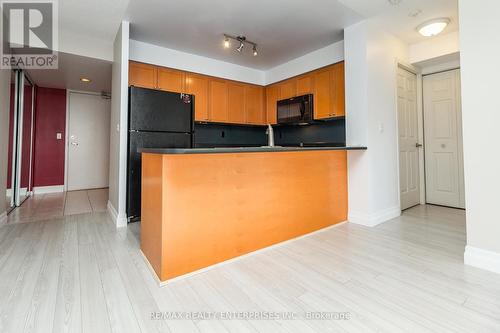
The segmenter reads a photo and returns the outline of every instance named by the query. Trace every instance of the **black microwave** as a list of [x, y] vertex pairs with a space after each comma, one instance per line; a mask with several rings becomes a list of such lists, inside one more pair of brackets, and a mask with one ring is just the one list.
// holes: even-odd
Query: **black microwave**
[[278, 101], [277, 104], [277, 124], [304, 124], [309, 123], [313, 121], [313, 94], [308, 94], [306, 95], [300, 96]]

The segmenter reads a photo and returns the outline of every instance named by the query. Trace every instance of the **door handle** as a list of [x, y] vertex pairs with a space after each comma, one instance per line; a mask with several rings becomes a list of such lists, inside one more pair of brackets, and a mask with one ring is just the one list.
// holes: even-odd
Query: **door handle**
[[416, 143], [415, 147], [419, 148], [423, 146], [422, 144], [418, 143]]

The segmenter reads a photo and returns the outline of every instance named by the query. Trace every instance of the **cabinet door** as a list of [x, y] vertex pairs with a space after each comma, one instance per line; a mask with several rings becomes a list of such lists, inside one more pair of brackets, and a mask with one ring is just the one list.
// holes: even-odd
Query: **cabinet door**
[[333, 103], [332, 112], [332, 116], [345, 116], [345, 83], [344, 66], [344, 62], [340, 62], [333, 66], [332, 79], [332, 97]]
[[314, 119], [320, 119], [327, 118], [331, 117], [332, 109], [332, 89], [331, 85], [332, 81], [332, 68], [326, 68], [315, 72], [314, 77], [315, 86], [314, 95]]
[[272, 86], [266, 87], [266, 119], [268, 124], [277, 124], [277, 103], [279, 99], [279, 86], [274, 85]]
[[296, 95], [297, 90], [296, 79], [291, 79], [283, 82], [279, 84], [280, 88], [280, 100], [295, 97]]
[[186, 75], [186, 92], [195, 96], [195, 121], [209, 121], [208, 104], [208, 89], [209, 91], [208, 82], [209, 82], [208, 78], [204, 76], [188, 73]]
[[247, 123], [252, 124], [265, 124], [264, 107], [264, 103], [263, 99], [264, 95], [264, 88], [262, 87], [250, 85], [245, 85], [245, 110]]
[[313, 77], [311, 74], [307, 74], [297, 78], [296, 83], [297, 81], [297, 96], [299, 96], [309, 94], [313, 94]]
[[228, 122], [242, 124], [244, 124], [246, 120], [245, 117], [245, 86], [246, 85], [232, 82], [228, 82]]
[[158, 68], [158, 80], [157, 87], [162, 90], [167, 91], [180, 93], [185, 92], [185, 74], [184, 72], [166, 68]]
[[154, 89], [157, 87], [157, 67], [152, 65], [145, 64], [134, 62], [129, 62], [129, 86], [133, 86]]
[[210, 121], [219, 122], [228, 122], [228, 113], [227, 102], [228, 98], [227, 83], [226, 81], [214, 79], [210, 79], [209, 84], [209, 117]]

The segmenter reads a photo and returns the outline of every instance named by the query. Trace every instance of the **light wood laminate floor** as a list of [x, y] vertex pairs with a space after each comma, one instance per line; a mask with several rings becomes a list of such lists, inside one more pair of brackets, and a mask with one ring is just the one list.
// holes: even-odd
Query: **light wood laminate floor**
[[[418, 206], [407, 211], [400, 217], [373, 228], [344, 224], [171, 283], [160, 289], [139, 252], [139, 223], [132, 224], [127, 228], [116, 230], [104, 212], [62, 216], [34, 223], [9, 224], [0, 228], [0, 332], [269, 332], [500, 332], [500, 275], [462, 265], [465, 240], [464, 211], [432, 206]], [[257, 311], [292, 312], [299, 317], [295, 320], [199, 320], [151, 320], [151, 313], [168, 311], [214, 312], [221, 311]], [[349, 312], [350, 320], [302, 320], [301, 315], [308, 312]]]
[[24, 203], [9, 214], [7, 224], [33, 222], [52, 219], [68, 215], [99, 212], [105, 212], [107, 209], [108, 193], [108, 188], [102, 189], [95, 189], [46, 194], [36, 194], [28, 198]]

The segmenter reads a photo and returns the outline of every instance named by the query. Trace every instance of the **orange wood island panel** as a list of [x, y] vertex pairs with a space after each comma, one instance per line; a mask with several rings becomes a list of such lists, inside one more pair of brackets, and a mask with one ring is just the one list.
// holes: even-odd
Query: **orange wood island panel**
[[162, 282], [253, 251], [333, 225], [347, 219], [347, 172], [346, 151], [298, 151], [290, 152], [224, 153], [216, 154], [142, 154], [142, 194], [141, 249]]

